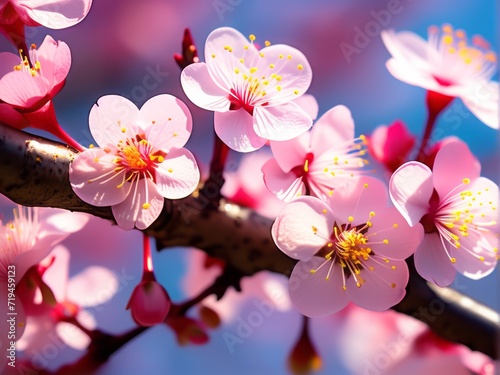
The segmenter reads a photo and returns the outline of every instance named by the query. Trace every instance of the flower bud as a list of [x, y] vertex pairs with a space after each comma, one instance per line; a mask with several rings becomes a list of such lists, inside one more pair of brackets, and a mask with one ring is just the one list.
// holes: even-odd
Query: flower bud
[[171, 301], [169, 296], [165, 289], [160, 284], [154, 280], [146, 280], [138, 284], [134, 290], [126, 308], [131, 310], [132, 316], [134, 320], [138, 325], [145, 326], [151, 326], [163, 322], [167, 316], [171, 306]]

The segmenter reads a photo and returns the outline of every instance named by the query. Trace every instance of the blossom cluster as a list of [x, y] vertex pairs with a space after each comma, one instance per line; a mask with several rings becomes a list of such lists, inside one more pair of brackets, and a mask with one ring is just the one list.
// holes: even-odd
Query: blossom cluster
[[[481, 165], [465, 142], [453, 136], [429, 146], [431, 135], [439, 116], [456, 97], [480, 120], [492, 129], [499, 129], [498, 82], [494, 82], [496, 56], [485, 41], [477, 37], [470, 44], [465, 32], [446, 25], [429, 28], [428, 42], [410, 32], [382, 31], [381, 38], [391, 55], [386, 68], [396, 79], [425, 89], [428, 118], [422, 139], [418, 141], [401, 121], [375, 129], [370, 135], [356, 134], [353, 114], [347, 106], [337, 103], [320, 115], [319, 103], [308, 91], [313, 78], [311, 65], [302, 51], [284, 44], [258, 43], [255, 34], [247, 37], [231, 27], [221, 27], [208, 34], [204, 49], [204, 63], [197, 57], [196, 48], [185, 41], [190, 52], [176, 59], [182, 67], [180, 83], [188, 99], [196, 106], [212, 112], [216, 145], [210, 173], [225, 172], [226, 183], [220, 192], [229, 202], [247, 206], [272, 219], [271, 236], [277, 249], [296, 261], [287, 283], [289, 298], [275, 304], [282, 310], [292, 306], [306, 317], [319, 317], [354, 308], [350, 303], [367, 310], [384, 311], [403, 301], [410, 277], [420, 277], [441, 287], [450, 286], [458, 273], [472, 279], [481, 279], [494, 271], [499, 258], [498, 184], [481, 175]], [[166, 200], [180, 200], [203, 190], [204, 179], [195, 156], [186, 147], [194, 127], [189, 106], [173, 95], [164, 92], [149, 99], [139, 108], [132, 100], [116, 95], [104, 95], [91, 107], [87, 121], [96, 144], [85, 148], [73, 140], [59, 125], [52, 100], [63, 87], [71, 65], [71, 53], [68, 45], [47, 35], [40, 46], [26, 46], [24, 26], [69, 27], [84, 19], [91, 5], [91, 0], [68, 0], [53, 18], [45, 15], [42, 1], [31, 9], [24, 1], [0, 1], [0, 31], [8, 36], [13, 32], [22, 37], [15, 42], [20, 54], [0, 53], [0, 113], [4, 124], [19, 129], [33, 127], [46, 130], [79, 151], [69, 165], [69, 183], [77, 196], [91, 206], [110, 207], [116, 225], [123, 230], [146, 230], [156, 222], [164, 210]], [[107, 302], [118, 289], [116, 278], [106, 267], [91, 267], [68, 280], [69, 251], [59, 243], [71, 234], [78, 232], [91, 220], [87, 215], [51, 209], [18, 207], [14, 219], [0, 226], [0, 283], [6, 284], [8, 265], [17, 267], [18, 325], [16, 340], [20, 350], [32, 350], [37, 339], [55, 330], [67, 344], [80, 350], [87, 347], [95, 334], [96, 322], [84, 312], [94, 291], [92, 279], [108, 283]], [[143, 235], [143, 277], [132, 292], [127, 306], [135, 323], [143, 328], [164, 323], [173, 329], [179, 342], [203, 343], [208, 340], [204, 330], [218, 326], [220, 314], [232, 315], [231, 308], [219, 310], [207, 299], [200, 320], [183, 315], [189, 307], [173, 303], [164, 287], [156, 280], [148, 236]], [[280, 285], [281, 281], [261, 274], [254, 285], [245, 283], [252, 295], [268, 297], [267, 285]], [[229, 150], [245, 154], [238, 173], [223, 171]], [[307, 347], [312, 361], [318, 358], [307, 334], [301, 335], [298, 348]], [[218, 264], [217, 271], [207, 265], [203, 271], [220, 276], [225, 266]], [[68, 338], [63, 328], [68, 323], [80, 330]], [[411, 257], [418, 275], [411, 273], [408, 265]], [[382, 174], [370, 167], [372, 163], [382, 166]], [[2, 338], [10, 328], [2, 324]], [[202, 263], [197, 253], [192, 262]]]

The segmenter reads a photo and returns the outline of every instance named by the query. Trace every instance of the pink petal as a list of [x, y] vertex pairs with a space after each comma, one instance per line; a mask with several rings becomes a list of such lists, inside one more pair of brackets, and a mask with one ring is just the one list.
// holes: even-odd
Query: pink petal
[[[233, 86], [236, 77], [234, 71], [234, 67], [247, 67], [249, 70], [249, 65], [260, 59], [257, 48], [251, 43], [238, 31], [232, 28], [226, 27], [221, 27], [211, 32], [207, 38], [204, 51], [206, 64], [210, 75], [213, 81], [220, 87], [228, 92]], [[243, 62], [239, 61], [243, 58]]]
[[71, 257], [70, 252], [65, 246], [57, 245], [44, 260], [48, 261], [53, 259], [53, 261], [44, 274], [43, 277], [44, 282], [48, 285], [54, 294], [56, 301], [61, 302], [66, 300], [67, 294], [67, 284], [69, 276], [70, 258]]
[[254, 151], [262, 147], [266, 143], [266, 139], [259, 136], [254, 131], [252, 123], [253, 121], [252, 117], [243, 109], [225, 112], [216, 112], [214, 115], [214, 127], [216, 133], [222, 141], [232, 149], [241, 152], [249, 152]]
[[195, 63], [187, 66], [181, 73], [181, 84], [185, 94], [193, 103], [201, 108], [212, 111], [220, 111], [224, 112], [229, 110], [230, 102], [228, 98], [229, 91], [218, 86], [213, 80], [205, 63]]
[[[115, 219], [119, 227], [126, 230], [134, 229], [134, 224], [139, 230], [145, 229], [151, 225], [158, 217], [162, 210], [164, 203], [164, 197], [158, 191], [154, 182], [147, 177], [133, 183], [132, 189], [130, 193], [123, 202], [112, 206], [112, 211]], [[149, 203], [149, 208], [144, 208], [144, 203]]]
[[71, 348], [82, 351], [86, 349], [91, 342], [90, 337], [80, 329], [71, 323], [65, 322], [58, 322], [55, 327], [55, 331], [57, 334], [59, 340], [66, 345]]
[[386, 66], [391, 75], [402, 82], [432, 91], [444, 93], [444, 92], [448, 93], [448, 90], [437, 82], [430, 71], [419, 69], [406, 62], [393, 58], [391, 58], [386, 62]]
[[[15, 66], [20, 64], [20, 56], [9, 52], [0, 52], [0, 78], [4, 76], [6, 74], [14, 71]], [[0, 8], [1, 10], [1, 5]]]
[[181, 149], [172, 149], [163, 162], [157, 166], [156, 173], [156, 185], [159, 193], [168, 199], [178, 199], [186, 197], [194, 191], [200, 180], [200, 173], [195, 159], [191, 152], [183, 148]]
[[[471, 231], [467, 237], [463, 237], [460, 241], [461, 247], [457, 249], [449, 243], [445, 243], [450, 256], [456, 258], [456, 263], [453, 264], [456, 270], [467, 277], [474, 280], [478, 280], [492, 273], [496, 267], [498, 254], [492, 251], [493, 248], [498, 248], [498, 238], [496, 233], [490, 232], [484, 233], [480, 235]], [[483, 257], [482, 262], [478, 257]]]
[[391, 177], [389, 185], [389, 191], [391, 199], [393, 203], [406, 220], [410, 226], [415, 226], [427, 212], [429, 208], [429, 201], [433, 192], [432, 171], [425, 165], [418, 162], [407, 162], [396, 170]]
[[53, 0], [17, 0], [16, 2], [19, 8], [24, 8], [27, 15], [36, 22], [43, 26], [53, 29], [63, 29], [74, 25], [83, 20], [89, 11], [93, 0], [70, 0], [54, 2]]
[[[261, 72], [265, 76], [270, 77], [273, 73], [277, 73], [282, 77], [279, 82], [280, 90], [276, 90], [274, 86], [275, 81], [271, 81], [269, 87], [266, 91], [266, 95], [262, 100], [269, 102], [270, 107], [293, 100], [307, 91], [311, 83], [312, 77], [312, 71], [309, 62], [303, 53], [295, 48], [284, 44], [276, 44], [264, 48], [260, 51], [264, 56], [261, 61], [256, 64], [259, 68], [257, 73]], [[269, 64], [274, 64], [275, 68], [269, 70]]]
[[48, 80], [40, 74], [33, 76], [27, 72], [21, 70], [8, 73], [0, 79], [0, 99], [11, 105], [32, 111], [38, 109], [44, 105], [50, 98], [49, 92], [52, 88]]
[[415, 266], [417, 271], [423, 278], [440, 286], [443, 287], [450, 285], [453, 281], [456, 275], [456, 271], [445, 251], [440, 236], [436, 233], [429, 233], [424, 236], [423, 241], [417, 250], [414, 255]]
[[68, 45], [61, 41], [55, 41], [51, 36], [47, 35], [42, 43], [31, 59], [32, 60], [39, 61], [41, 66], [41, 75], [49, 81], [51, 86], [50, 93], [52, 98], [60, 90], [69, 72], [71, 64], [71, 53]]
[[499, 103], [499, 82], [485, 82], [483, 81], [478, 83], [466, 93], [460, 96], [465, 105], [477, 118], [490, 127], [494, 129], [499, 129], [499, 120], [500, 116], [498, 103]]
[[134, 138], [138, 133], [139, 128], [137, 122], [139, 115], [139, 110], [134, 103], [123, 97], [116, 95], [108, 95], [100, 97], [89, 113], [89, 126], [91, 133], [98, 145], [103, 148], [107, 146], [116, 147], [119, 142], [128, 138]]
[[296, 104], [300, 107], [314, 120], [317, 118], [319, 110], [319, 106], [317, 101], [313, 95], [309, 94], [305, 94], [291, 101]]
[[103, 304], [111, 300], [118, 290], [119, 286], [118, 279], [115, 273], [105, 267], [99, 266], [89, 266], [69, 280], [67, 287], [67, 295], [70, 301], [82, 307], [90, 307]]
[[288, 173], [295, 167], [299, 166], [303, 167], [308, 153], [312, 151], [310, 147], [310, 139], [311, 137], [310, 132], [306, 132], [296, 137], [286, 141], [270, 141], [271, 150], [277, 163], [284, 173]]
[[[334, 265], [330, 272], [330, 267], [333, 263], [329, 262], [319, 269], [318, 268], [326, 259], [318, 257], [314, 257], [308, 261], [299, 261], [294, 268], [290, 277], [289, 285], [290, 297], [293, 304], [303, 315], [310, 317], [319, 317], [335, 313], [341, 310], [347, 305], [349, 301], [347, 293], [343, 290], [342, 271], [338, 265]], [[312, 274], [310, 270], [318, 270]]]
[[[408, 268], [405, 261], [392, 260], [386, 263], [381, 257], [375, 256], [363, 262], [364, 268], [355, 278], [352, 274], [346, 281], [347, 294], [352, 302], [359, 306], [369, 310], [380, 311], [384, 311], [400, 302], [406, 293], [405, 288], [408, 282], [409, 276]], [[361, 286], [357, 287], [357, 278], [360, 282]], [[370, 267], [373, 267], [371, 271]]]
[[295, 199], [289, 203], [281, 210], [272, 227], [272, 235], [275, 242], [279, 249], [289, 256], [295, 259], [307, 260], [329, 241], [334, 222], [334, 218], [330, 209], [324, 202], [317, 198], [308, 196], [304, 196]]
[[257, 135], [263, 138], [276, 141], [282, 141], [294, 138], [306, 132], [312, 125], [312, 120], [310, 116], [296, 104], [292, 102], [288, 102], [274, 107], [260, 106], [254, 108], [254, 129]]
[[140, 109], [139, 120], [143, 125], [143, 127], [146, 131], [146, 138], [152, 144], [154, 148], [162, 151], [169, 152], [171, 148], [179, 148], [183, 147], [191, 135], [192, 127], [192, 118], [188, 108], [181, 100], [171, 95], [165, 94], [158, 95], [148, 100]]
[[24, 116], [17, 111], [9, 104], [4, 103], [0, 103], [0, 117], [5, 124], [12, 127], [19, 129], [23, 129], [30, 126], [30, 122], [27, 121]]
[[430, 65], [427, 58], [431, 48], [427, 41], [426, 41], [416, 34], [412, 32], [404, 31], [396, 33], [394, 30], [383, 30], [381, 33], [382, 40], [393, 58], [418, 69], [430, 70]]
[[298, 178], [294, 173], [284, 173], [278, 165], [275, 159], [271, 159], [265, 163], [262, 169], [264, 176], [264, 181], [268, 189], [281, 200], [288, 202], [297, 197], [306, 194], [306, 189], [301, 177]]
[[111, 206], [124, 201], [128, 190], [129, 182], [126, 182], [124, 186], [119, 187], [122, 183], [124, 179], [124, 172], [118, 174], [114, 170], [117, 165], [113, 162], [115, 156], [108, 154], [103, 150], [98, 148], [91, 148], [76, 156], [74, 160], [70, 165], [69, 173], [69, 177], [73, 190], [83, 201], [96, 206]]
[[385, 211], [388, 201], [387, 190], [385, 184], [381, 181], [375, 178], [367, 176], [364, 176], [352, 179], [344, 179], [345, 183], [337, 187], [328, 202], [333, 211], [337, 223], [342, 224], [347, 223], [350, 216], [353, 217], [352, 225], [365, 224], [371, 217], [372, 210], [376, 214], [380, 211]]
[[466, 177], [472, 181], [480, 176], [480, 164], [471, 152], [466, 143], [458, 139], [449, 142], [442, 147], [437, 154], [434, 162], [433, 173], [434, 187], [438, 193], [441, 200], [453, 189], [461, 185], [465, 187], [463, 181]]
[[350, 110], [341, 104], [332, 108], [323, 115], [313, 126], [311, 134], [311, 149], [313, 149], [316, 154], [321, 154], [332, 148], [332, 144], [335, 147], [343, 145], [346, 142], [351, 142], [354, 138], [354, 122], [352, 118]]
[[[19, 281], [28, 269], [42, 261], [51, 251], [53, 247], [41, 246], [36, 246], [31, 249], [27, 251], [21, 253], [14, 259], [13, 263], [16, 268], [16, 280]], [[39, 245], [43, 245], [42, 241]]]
[[[374, 253], [382, 257], [402, 260], [407, 258], [415, 252], [423, 239], [424, 233], [422, 225], [418, 223], [411, 228], [401, 214], [393, 207], [388, 207], [384, 210], [379, 210], [371, 220], [373, 229], [368, 229], [369, 241], [369, 245], [372, 249]], [[387, 243], [383, 242], [387, 239]]]

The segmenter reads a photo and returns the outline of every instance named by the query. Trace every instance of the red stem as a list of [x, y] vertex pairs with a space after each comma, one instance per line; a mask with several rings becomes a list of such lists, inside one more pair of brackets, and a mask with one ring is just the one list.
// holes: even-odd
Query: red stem
[[151, 250], [149, 237], [145, 234], [143, 232], [143, 276], [142, 280], [145, 281], [151, 281], [155, 280], [153, 269], [153, 264]]
[[454, 97], [447, 96], [442, 94], [431, 91], [427, 91], [426, 99], [426, 103], [428, 110], [428, 115], [426, 124], [424, 132], [417, 156], [417, 161], [424, 162], [426, 155], [426, 148], [431, 136], [437, 118], [440, 114], [448, 105], [454, 98]]

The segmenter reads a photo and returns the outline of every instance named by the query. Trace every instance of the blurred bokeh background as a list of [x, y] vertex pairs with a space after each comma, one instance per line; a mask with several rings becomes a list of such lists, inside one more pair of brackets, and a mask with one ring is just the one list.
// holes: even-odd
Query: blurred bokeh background
[[[405, 84], [393, 78], [384, 66], [389, 56], [379, 36], [381, 29], [411, 30], [426, 38], [428, 26], [449, 23], [471, 35], [480, 34], [498, 51], [497, 2], [493, 0], [312, 0], [308, 1], [278, 0], [170, 0], [94, 0], [91, 11], [85, 20], [73, 28], [58, 31], [39, 28], [27, 30], [28, 43], [41, 43], [46, 33], [69, 44], [72, 52], [72, 64], [65, 88], [54, 100], [60, 122], [75, 139], [85, 146], [92, 142], [87, 121], [90, 108], [101, 95], [117, 94], [127, 97], [140, 106], [149, 98], [160, 93], [172, 93], [188, 103], [193, 115], [195, 129], [187, 146], [203, 163], [208, 163], [212, 147], [212, 114], [194, 107], [183, 94], [179, 79], [180, 71], [172, 56], [180, 51], [184, 28], [190, 28], [202, 58], [205, 38], [214, 28], [230, 25], [246, 35], [255, 34], [258, 42], [286, 43], [300, 49], [308, 58], [313, 70], [313, 81], [309, 91], [318, 100], [320, 115], [337, 104], [345, 104], [351, 109], [358, 134], [369, 134], [378, 125], [391, 123], [397, 119], [404, 121], [412, 132], [420, 136], [425, 122], [425, 90]], [[211, 332], [209, 345], [179, 347], [172, 333], [163, 326], [149, 330], [114, 355], [98, 374], [270, 374], [287, 374], [286, 357], [298, 332], [300, 319], [296, 313], [277, 311], [231, 354], [224, 340], [224, 332], [236, 332], [237, 320]], [[468, 143], [472, 151], [482, 162], [484, 175], [498, 182], [499, 159], [498, 132], [483, 125], [457, 99], [438, 120], [435, 139], [454, 134]], [[123, 271], [140, 281], [141, 237], [129, 232], [123, 240], [103, 243], [98, 236], [92, 246], [101, 250], [74, 254], [71, 269], [76, 272], [90, 262], [102, 262], [118, 272]], [[182, 251], [170, 250], [155, 255], [158, 278], [177, 301], [183, 297], [179, 282], [188, 262]], [[95, 313], [100, 326], [119, 332], [133, 323], [123, 308], [135, 283], [125, 284], [115, 298]], [[482, 280], [472, 281], [459, 276], [453, 287], [499, 310], [498, 271]], [[336, 338], [332, 328], [328, 336], [317, 340], [323, 359], [323, 369], [319, 374], [352, 374]], [[358, 29], [370, 33], [367, 43], [348, 56], [341, 45], [354, 45]], [[382, 22], [373, 15], [390, 8], [399, 10]], [[326, 320], [318, 320], [313, 326], [313, 336], [331, 324]], [[14, 51], [2, 38], [0, 45], [2, 51]], [[349, 350], [356, 351], [356, 345], [351, 342]]]

